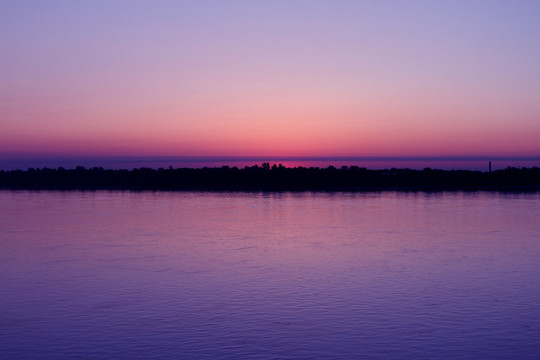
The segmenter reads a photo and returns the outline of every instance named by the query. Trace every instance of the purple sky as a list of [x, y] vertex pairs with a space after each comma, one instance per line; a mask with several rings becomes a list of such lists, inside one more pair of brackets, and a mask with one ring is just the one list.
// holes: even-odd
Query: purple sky
[[0, 3], [0, 152], [3, 162], [9, 159], [78, 156], [155, 156], [358, 157], [425, 156], [540, 157], [540, 1], [223, 1], [5, 1]]

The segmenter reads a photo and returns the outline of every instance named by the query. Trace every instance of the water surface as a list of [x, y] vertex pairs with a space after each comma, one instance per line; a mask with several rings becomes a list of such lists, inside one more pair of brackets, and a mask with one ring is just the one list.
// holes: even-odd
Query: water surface
[[400, 358], [511, 359], [540, 357], [540, 194], [523, 194], [440, 192], [323, 193], [95, 192], [54, 192], [0, 191], [0, 358], [5, 359], [166, 359], [170, 358], [203, 359], [279, 359]]

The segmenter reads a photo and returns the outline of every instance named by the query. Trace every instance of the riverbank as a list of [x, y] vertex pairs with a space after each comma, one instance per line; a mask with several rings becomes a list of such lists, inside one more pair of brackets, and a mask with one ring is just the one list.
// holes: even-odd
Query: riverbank
[[337, 168], [332, 166], [325, 168], [287, 167], [265, 163], [242, 168], [225, 166], [214, 168], [167, 168], [153, 169], [149, 168], [110, 170], [97, 167], [88, 169], [80, 166], [73, 169], [52, 168], [4, 171], [0, 171], [0, 189], [95, 190], [99, 189], [122, 190], [203, 190], [218, 191], [222, 190], [301, 191], [371, 191], [385, 190], [422, 191], [473, 190], [502, 191], [506, 190], [535, 191], [540, 190], [540, 168], [508, 168], [491, 172], [463, 170], [441, 170], [426, 168], [422, 170], [402, 169], [371, 170], [354, 166]]

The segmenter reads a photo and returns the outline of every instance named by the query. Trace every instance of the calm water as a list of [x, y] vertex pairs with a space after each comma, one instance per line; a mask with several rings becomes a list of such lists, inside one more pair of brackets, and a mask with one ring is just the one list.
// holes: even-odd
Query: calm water
[[540, 194], [462, 193], [249, 193], [17, 192], [1, 191], [0, 196], [0, 359], [319, 359], [364, 358], [532, 359], [540, 356]]

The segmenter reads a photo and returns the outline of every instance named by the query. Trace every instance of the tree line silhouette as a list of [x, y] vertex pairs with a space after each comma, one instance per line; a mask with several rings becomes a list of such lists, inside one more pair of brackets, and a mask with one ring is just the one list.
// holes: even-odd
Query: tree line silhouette
[[73, 169], [58, 168], [54, 169], [49, 168], [21, 170], [0, 171], [0, 188], [7, 189], [106, 189], [161, 190], [350, 190], [477, 190], [540, 190], [540, 168], [521, 168], [509, 167], [505, 169], [489, 172], [465, 170], [442, 170], [427, 168], [422, 170], [400, 169], [371, 170], [355, 166], [330, 167], [325, 168], [311, 167], [298, 167], [290, 168], [274, 164], [264, 163], [242, 168], [228, 166], [208, 168], [147, 168], [111, 170], [100, 167], [86, 168], [79, 166]]

